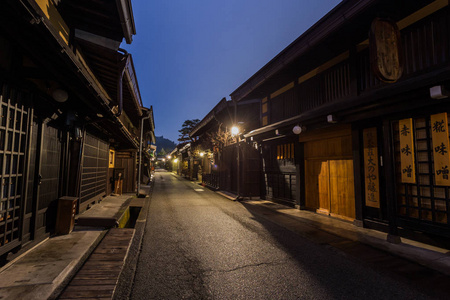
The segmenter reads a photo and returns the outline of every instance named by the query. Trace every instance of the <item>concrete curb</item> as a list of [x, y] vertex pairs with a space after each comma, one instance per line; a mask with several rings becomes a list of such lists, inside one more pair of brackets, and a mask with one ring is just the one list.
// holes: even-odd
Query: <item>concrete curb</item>
[[234, 197], [230, 194], [227, 193], [223, 191], [217, 190], [219, 191], [214, 191], [218, 194], [228, 199], [229, 200], [233, 201], [237, 201], [237, 196], [234, 196]]

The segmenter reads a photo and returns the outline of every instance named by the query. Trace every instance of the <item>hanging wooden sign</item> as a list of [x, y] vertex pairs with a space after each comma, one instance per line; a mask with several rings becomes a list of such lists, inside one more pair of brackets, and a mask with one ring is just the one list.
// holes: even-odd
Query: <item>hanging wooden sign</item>
[[416, 183], [415, 172], [415, 164], [414, 145], [413, 132], [412, 119], [411, 118], [407, 119], [399, 120], [400, 149], [401, 163], [401, 175], [403, 183]]
[[400, 32], [395, 22], [388, 19], [375, 18], [372, 23], [369, 35], [370, 55], [372, 70], [380, 80], [389, 83], [396, 82], [401, 77], [403, 68], [403, 62], [401, 45]]
[[377, 130], [374, 126], [374, 128], [368, 128], [363, 130], [364, 155], [365, 185], [365, 202], [366, 206], [377, 208], [380, 208], [379, 176], [378, 156], [377, 139]]
[[447, 113], [439, 113], [431, 116], [431, 123], [433, 151], [435, 180], [436, 185], [450, 186], [449, 170], [450, 166], [449, 139], [448, 128], [448, 124]]

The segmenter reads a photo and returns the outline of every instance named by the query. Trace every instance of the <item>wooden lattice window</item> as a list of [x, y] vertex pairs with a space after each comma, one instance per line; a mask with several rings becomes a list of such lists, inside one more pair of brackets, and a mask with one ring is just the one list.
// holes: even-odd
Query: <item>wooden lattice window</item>
[[419, 222], [430, 222], [439, 225], [449, 225], [449, 187], [436, 185], [434, 175], [433, 156], [430, 117], [418, 118], [413, 120], [415, 155], [416, 179], [416, 183], [401, 183], [400, 150], [398, 121], [393, 123], [394, 151], [396, 166], [397, 192], [397, 204], [399, 216]]
[[0, 193], [0, 247], [10, 245], [19, 240], [19, 229], [22, 194], [23, 175], [28, 122], [28, 111], [18, 102], [22, 95], [16, 91], [3, 87], [0, 96], [0, 176], [1, 180]]

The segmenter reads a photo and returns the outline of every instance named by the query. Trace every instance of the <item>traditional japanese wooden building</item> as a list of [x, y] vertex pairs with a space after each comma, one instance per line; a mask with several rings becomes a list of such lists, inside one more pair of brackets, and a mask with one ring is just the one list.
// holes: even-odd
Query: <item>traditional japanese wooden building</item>
[[[36, 242], [54, 232], [58, 199], [66, 195], [76, 200], [77, 212], [83, 211], [112, 191], [111, 182], [112, 171], [124, 155], [133, 162], [126, 167], [127, 178], [136, 178], [136, 162], [135, 157], [139, 144], [140, 121], [143, 115], [140, 95], [131, 55], [119, 47], [123, 39], [130, 44], [135, 31], [131, 5], [128, 0], [106, 1], [69, 1], [40, 0], [10, 1], [3, 1], [0, 14], [0, 172], [2, 184], [0, 188], [0, 255], [16, 250], [32, 241]], [[135, 182], [130, 181], [128, 190], [134, 191]], [[154, 131], [154, 125], [145, 127]]]
[[306, 209], [351, 221], [358, 225], [389, 232], [393, 240], [400, 235], [432, 242], [450, 237], [448, 124], [450, 76], [450, 8], [447, 0], [426, 1], [344, 0], [231, 94], [232, 100], [238, 103], [250, 99], [260, 99], [261, 112], [260, 127], [244, 135], [258, 142], [261, 148], [264, 162], [264, 197]]
[[[246, 143], [243, 138], [243, 135], [258, 127], [259, 123], [259, 119], [260, 101], [251, 99], [239, 102], [227, 101], [224, 97], [197, 125], [189, 134], [192, 139], [195, 139], [191, 146], [191, 152], [194, 157], [193, 164], [196, 160], [202, 171], [202, 179], [203, 183], [211, 187], [229, 192], [243, 197], [260, 196], [260, 188], [261, 164], [260, 153], [256, 144], [250, 143]], [[232, 127], [236, 127], [239, 131], [238, 133], [233, 135], [231, 131]]]

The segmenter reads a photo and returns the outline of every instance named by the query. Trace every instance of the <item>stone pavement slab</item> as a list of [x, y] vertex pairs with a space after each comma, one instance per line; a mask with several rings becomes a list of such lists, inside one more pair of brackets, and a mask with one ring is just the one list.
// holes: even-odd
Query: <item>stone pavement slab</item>
[[90, 230], [88, 231], [75, 231], [68, 235], [51, 237], [14, 261], [2, 268], [0, 272], [0, 299], [48, 299], [53, 297], [61, 291], [67, 283], [66, 278], [74, 274], [102, 238], [106, 232], [105, 230]]
[[115, 225], [115, 221], [119, 220], [122, 215], [126, 209], [131, 199], [136, 195], [131, 193], [126, 194], [109, 196], [100, 202], [76, 217], [77, 222], [78, 226], [89, 226], [110, 228]]

